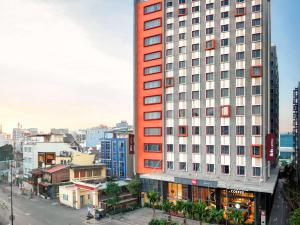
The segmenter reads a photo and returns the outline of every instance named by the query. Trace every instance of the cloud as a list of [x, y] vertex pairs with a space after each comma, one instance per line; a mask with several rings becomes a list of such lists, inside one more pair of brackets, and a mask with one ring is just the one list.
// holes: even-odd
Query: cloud
[[[51, 1], [17, 0], [3, 1], [0, 4], [0, 103], [6, 107], [5, 111], [0, 109], [0, 117], [2, 121], [22, 121], [24, 125], [40, 127], [44, 129], [55, 126], [73, 128], [91, 126], [106, 122], [112, 124], [118, 120], [124, 119], [131, 120], [132, 98], [132, 74], [131, 59], [124, 60], [124, 58], [118, 56], [118, 51], [113, 55], [105, 49], [95, 45], [95, 40], [90, 36], [94, 31], [80, 25], [65, 12], [66, 4], [63, 8], [57, 1], [54, 5]], [[98, 35], [99, 43], [105, 46], [113, 46], [110, 50], [114, 48], [114, 42], [107, 39], [105, 29], [100, 23], [96, 33], [102, 33], [104, 38]]]

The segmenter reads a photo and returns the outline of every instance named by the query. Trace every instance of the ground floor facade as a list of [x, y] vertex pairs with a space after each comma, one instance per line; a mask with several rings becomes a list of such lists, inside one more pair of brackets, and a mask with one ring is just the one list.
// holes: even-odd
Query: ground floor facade
[[266, 224], [271, 211], [273, 200], [273, 195], [268, 193], [255, 192], [232, 189], [226, 189], [217, 187], [213, 181], [206, 181], [206, 182], [193, 179], [182, 179], [178, 178], [175, 182], [146, 179], [141, 179], [142, 181], [143, 192], [152, 191], [154, 190], [160, 192], [163, 198], [175, 202], [178, 200], [189, 200], [193, 202], [201, 201], [206, 203], [207, 206], [212, 206], [224, 210], [237, 209], [242, 211], [246, 223], [251, 224]]

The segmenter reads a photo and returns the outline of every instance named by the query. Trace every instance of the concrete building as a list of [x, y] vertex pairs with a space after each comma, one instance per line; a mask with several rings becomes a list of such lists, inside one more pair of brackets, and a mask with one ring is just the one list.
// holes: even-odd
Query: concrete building
[[298, 87], [295, 88], [293, 94], [293, 124], [294, 144], [295, 156], [296, 172], [296, 178], [300, 184], [300, 125], [300, 93], [299, 95], [300, 87], [300, 81], [298, 84]]
[[95, 147], [95, 146], [100, 144], [100, 140], [104, 138], [105, 137], [105, 133], [110, 129], [106, 126], [102, 125], [101, 126], [92, 128], [87, 130], [86, 135], [86, 147]]
[[52, 128], [50, 131], [50, 133], [55, 134], [68, 134], [69, 133], [69, 129], [65, 128]]
[[174, 201], [178, 199], [189, 199], [193, 201], [200, 199], [210, 205], [225, 209], [232, 208], [247, 211], [246, 220], [257, 224], [266, 223], [265, 218], [269, 217], [278, 174], [276, 150], [276, 128], [277, 115], [272, 115], [271, 104], [271, 92], [277, 93], [276, 86], [271, 84], [271, 41], [270, 0], [241, 0], [237, 1], [221, 0], [192, 1], [182, 0], [135, 0], [135, 27], [134, 112], [136, 171], [142, 179], [144, 191], [157, 190], [161, 192], [164, 198]]
[[22, 128], [22, 125], [20, 124], [18, 124], [18, 128], [14, 128], [13, 131], [13, 144], [15, 152], [22, 152], [22, 144], [24, 140], [24, 138], [31, 135], [35, 135], [38, 134], [38, 129], [36, 128]]
[[294, 138], [292, 133], [282, 133], [281, 135], [280, 133], [279, 144], [279, 161], [287, 161], [285, 162], [290, 163], [293, 161], [295, 153], [294, 150], [294, 145], [293, 138]]

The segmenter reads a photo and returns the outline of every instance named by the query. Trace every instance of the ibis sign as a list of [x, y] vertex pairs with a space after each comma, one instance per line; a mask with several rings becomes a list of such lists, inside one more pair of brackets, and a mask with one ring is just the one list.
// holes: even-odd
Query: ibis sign
[[276, 160], [276, 156], [275, 141], [276, 138], [274, 134], [270, 133], [271, 134], [267, 134], [266, 139], [266, 160], [270, 161], [274, 161]]

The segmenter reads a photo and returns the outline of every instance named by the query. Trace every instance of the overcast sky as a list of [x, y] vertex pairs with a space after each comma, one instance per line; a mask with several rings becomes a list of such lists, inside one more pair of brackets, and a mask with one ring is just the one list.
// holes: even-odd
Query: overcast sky
[[[26, 127], [36, 127], [45, 131], [52, 127], [83, 128], [94, 126], [101, 124], [113, 125], [120, 120], [124, 119], [132, 123], [133, 110], [132, 103], [133, 96], [132, 61], [132, 19], [133, 13], [132, 0], [0, 0], [0, 121], [8, 132], [20, 122]], [[273, 0], [272, 22], [273, 30], [272, 39], [278, 46], [280, 74], [280, 111], [281, 131], [288, 131], [292, 129], [292, 90], [296, 85], [296, 81], [300, 80], [300, 55], [299, 38], [300, 32], [298, 11], [300, 7], [300, 1], [290, 0], [288, 5], [285, 0]]]

